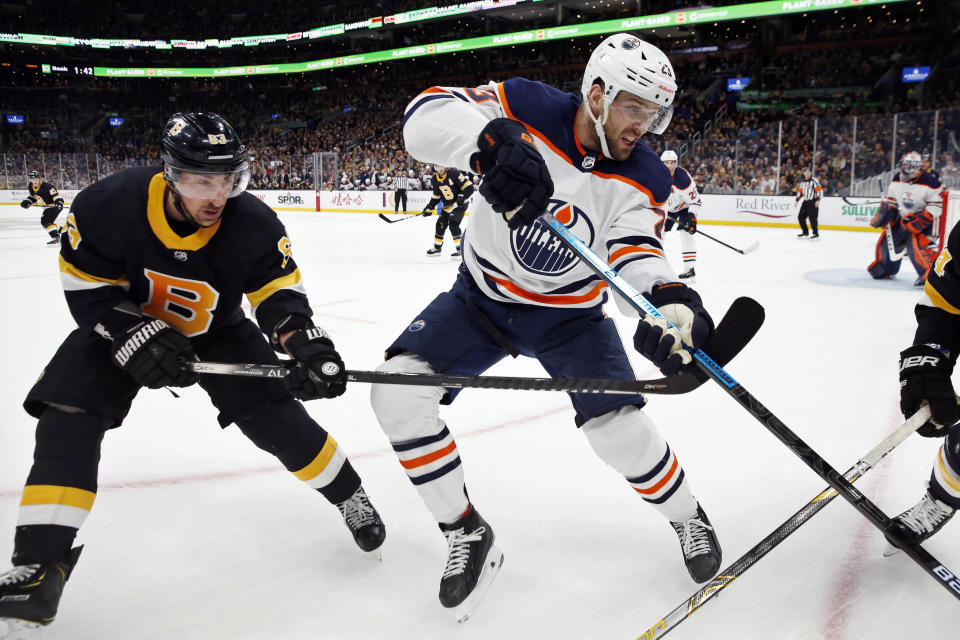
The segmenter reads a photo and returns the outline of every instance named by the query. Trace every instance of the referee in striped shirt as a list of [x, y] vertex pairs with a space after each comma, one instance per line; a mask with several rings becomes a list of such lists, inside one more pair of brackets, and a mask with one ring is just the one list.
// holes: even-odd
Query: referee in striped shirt
[[400, 203], [402, 199], [403, 207], [403, 213], [407, 214], [407, 191], [409, 184], [409, 178], [401, 173], [393, 178], [393, 186], [395, 190], [395, 213], [399, 212]]
[[[819, 238], [818, 225], [819, 206], [822, 195], [822, 188], [817, 178], [812, 177], [812, 171], [808, 168], [803, 170], [803, 179], [794, 188], [796, 195], [796, 201], [801, 203], [798, 220], [802, 232], [798, 234], [799, 238], [809, 238], [814, 239]], [[812, 234], [808, 234], [807, 221], [809, 219]]]

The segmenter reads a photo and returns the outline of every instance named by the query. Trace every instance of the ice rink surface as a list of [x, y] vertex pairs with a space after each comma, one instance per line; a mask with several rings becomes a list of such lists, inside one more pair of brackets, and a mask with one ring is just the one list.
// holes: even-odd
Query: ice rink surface
[[[85, 548], [46, 639], [351, 639], [636, 638], [699, 588], [687, 576], [675, 534], [662, 515], [641, 501], [618, 474], [599, 460], [576, 428], [567, 398], [562, 393], [468, 390], [442, 412], [458, 443], [472, 500], [495, 530], [506, 563], [475, 617], [459, 626], [436, 599], [446, 544], [389, 447], [369, 406], [369, 385], [355, 383], [340, 400], [309, 402], [308, 411], [336, 437], [355, 464], [388, 529], [381, 563], [360, 554], [334, 508], [242, 437], [235, 425], [222, 431], [201, 388], [184, 389], [177, 400], [166, 391], [142, 391], [124, 425], [105, 437], [96, 505], [77, 539]], [[798, 240], [794, 230], [704, 226], [705, 231], [739, 247], [759, 240], [759, 250], [743, 256], [700, 236], [697, 288], [716, 319], [738, 295], [752, 296], [766, 308], [766, 326], [726, 370], [842, 473], [903, 421], [898, 410], [897, 353], [912, 341], [915, 271], [906, 261], [898, 280], [874, 284], [866, 272], [877, 236], [866, 233], [824, 231], [819, 241]], [[957, 637], [960, 605], [903, 554], [884, 560], [882, 535], [839, 498], [671, 633], [676, 640], [743, 638], [821, 640]], [[448, 239], [442, 259], [425, 257], [433, 237], [433, 220], [419, 219], [388, 225], [372, 214], [283, 214], [319, 325], [327, 328], [350, 369], [374, 369], [385, 347], [456, 274]], [[694, 491], [717, 528], [726, 567], [819, 493], [826, 484], [712, 382], [687, 396], [650, 396], [647, 409], [683, 463]], [[47, 247], [37, 214], [3, 206], [0, 219], [0, 567], [11, 554], [20, 491], [32, 458], [34, 421], [20, 407], [27, 390], [73, 324], [60, 290], [56, 251]], [[892, 516], [919, 500], [940, 441], [912, 436], [856, 485]], [[925, 547], [946, 566], [960, 572], [960, 524], [953, 522]], [[544, 376], [535, 360], [502, 361], [490, 373]], [[607, 306], [628, 340], [636, 323]], [[681, 266], [677, 232], [667, 236], [669, 258]], [[634, 366], [641, 377], [657, 377], [652, 367], [637, 355]]]

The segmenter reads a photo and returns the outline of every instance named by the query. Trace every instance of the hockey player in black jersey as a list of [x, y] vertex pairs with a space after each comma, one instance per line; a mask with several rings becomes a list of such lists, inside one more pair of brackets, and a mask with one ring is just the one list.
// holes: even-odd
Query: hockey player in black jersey
[[[0, 575], [0, 626], [33, 628], [53, 621], [62, 590], [81, 552], [72, 544], [96, 497], [101, 441], [108, 430], [120, 426], [140, 388], [182, 387], [199, 383], [218, 411], [222, 428], [234, 423], [258, 447], [276, 456], [291, 473], [337, 506], [357, 545], [366, 552], [378, 548], [386, 538], [383, 523], [366, 496], [360, 478], [334, 439], [309, 416], [299, 400], [337, 397], [345, 391], [345, 367], [329, 336], [311, 321], [312, 314], [285, 229], [271, 208], [244, 191], [250, 174], [246, 150], [229, 124], [214, 113], [175, 114], [166, 125], [160, 142], [164, 168], [133, 167], [111, 175], [77, 194], [67, 218], [59, 263], [66, 299], [78, 328], [69, 334], [28, 394], [23, 407], [38, 420], [34, 458], [20, 501], [11, 571]], [[227, 362], [278, 363], [276, 351], [290, 355], [296, 361], [286, 379], [263, 380], [198, 375], [182, 368], [185, 362], [199, 357]], [[256, 323], [247, 318], [239, 305], [244, 294], [254, 310]]]
[[27, 187], [28, 197], [21, 201], [20, 206], [26, 209], [40, 201], [47, 205], [41, 216], [41, 224], [45, 230], [50, 235], [51, 239], [47, 244], [51, 246], [59, 244], [59, 228], [55, 222], [64, 206], [64, 200], [55, 187], [41, 178], [40, 174], [36, 169], [28, 172], [29, 183]]
[[442, 210], [439, 215], [435, 230], [434, 246], [426, 252], [428, 256], [439, 256], [441, 253], [444, 235], [448, 227], [453, 238], [454, 250], [452, 257], [461, 257], [460, 246], [462, 235], [461, 222], [467, 210], [466, 202], [473, 193], [474, 186], [469, 175], [456, 169], [436, 166], [436, 172], [431, 177], [432, 198], [421, 212], [423, 216], [432, 216], [438, 204], [442, 202]]
[[918, 503], [894, 519], [894, 529], [901, 539], [917, 543], [922, 542], [941, 529], [960, 507], [960, 424], [956, 424], [960, 417], [951, 376], [960, 351], [960, 264], [954, 261], [954, 252], [960, 257], [960, 232], [956, 225], [949, 236], [948, 243], [929, 270], [924, 286], [924, 294], [914, 308], [917, 324], [913, 345], [901, 352], [899, 377], [901, 386], [901, 408], [905, 416], [911, 415], [924, 404], [929, 404], [932, 418], [917, 431], [921, 436], [944, 439], [936, 456], [926, 491]]

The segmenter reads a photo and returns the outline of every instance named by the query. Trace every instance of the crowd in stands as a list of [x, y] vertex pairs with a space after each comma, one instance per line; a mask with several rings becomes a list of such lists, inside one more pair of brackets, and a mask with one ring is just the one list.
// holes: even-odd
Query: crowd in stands
[[[412, 97], [430, 85], [471, 86], [520, 75], [578, 94], [583, 64], [601, 38], [584, 38], [525, 47], [440, 56], [390, 64], [347, 68], [327, 73], [217, 80], [91, 80], [80, 88], [62, 89], [53, 81], [25, 92], [10, 91], [3, 99], [5, 109], [28, 114], [25, 124], [7, 126], [0, 146], [5, 178], [18, 188], [26, 166], [48, 165], [63, 175], [63, 188], [77, 187], [128, 164], [157, 163], [157, 136], [164, 122], [173, 111], [210, 110], [222, 113], [236, 127], [253, 152], [254, 174], [250, 188], [391, 188], [390, 177], [412, 170], [419, 176], [429, 169], [405, 154], [400, 126], [403, 109]], [[898, 81], [901, 66], [924, 64], [954, 69], [960, 52], [943, 47], [936, 53], [920, 31], [893, 39], [874, 27], [824, 29], [827, 42], [812, 46], [793, 42], [771, 49], [762, 47], [754, 25], [747, 25], [717, 39], [718, 51], [679, 53], [690, 41], [671, 41], [673, 63], [681, 86], [673, 120], [665, 137], [646, 136], [654, 149], [675, 148], [705, 193], [787, 193], [803, 167], [814, 166], [828, 194], [848, 193], [858, 182], [889, 170], [895, 158], [912, 148], [930, 156], [939, 169], [960, 155], [960, 85], [944, 70], [938, 81], [907, 90]], [[753, 79], [742, 94], [725, 90], [726, 78], [745, 75]], [[110, 114], [125, 116], [121, 126], [106, 126]], [[383, 8], [405, 6], [405, 2], [382, 3]], [[231, 12], [230, 2], [212, 11]], [[677, 3], [654, 3], [669, 9]], [[322, 165], [313, 154], [324, 154]]]

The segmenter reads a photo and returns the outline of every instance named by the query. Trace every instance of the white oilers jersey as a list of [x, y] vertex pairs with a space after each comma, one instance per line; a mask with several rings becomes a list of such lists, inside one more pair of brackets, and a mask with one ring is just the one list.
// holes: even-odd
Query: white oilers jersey
[[936, 219], [941, 213], [942, 209], [941, 182], [930, 173], [924, 171], [914, 180], [905, 180], [900, 171], [896, 174], [888, 187], [884, 201], [898, 208], [901, 217], [914, 213], [920, 213], [925, 210]]
[[[641, 292], [650, 292], [654, 285], [678, 280], [663, 255], [662, 238], [665, 205], [673, 184], [668, 170], [645, 142], [639, 141], [627, 161], [618, 162], [583, 148], [573, 129], [579, 99], [542, 83], [515, 78], [502, 83], [492, 83], [476, 88], [431, 87], [412, 100], [403, 117], [403, 131], [407, 150], [418, 161], [469, 170], [469, 157], [478, 150], [477, 138], [488, 121], [505, 116], [523, 123], [534, 138], [549, 170], [555, 189], [547, 209]], [[540, 222], [512, 231], [481, 195], [476, 197], [471, 208], [471, 223], [463, 242], [464, 265], [483, 292], [494, 300], [566, 308], [589, 308], [606, 301], [608, 286]], [[636, 313], [618, 298], [618, 303], [625, 312]]]
[[676, 213], [684, 209], [689, 209], [694, 216], [698, 216], [701, 205], [701, 201], [697, 186], [692, 177], [683, 167], [677, 166], [674, 172], [672, 189], [666, 207], [668, 213]]

